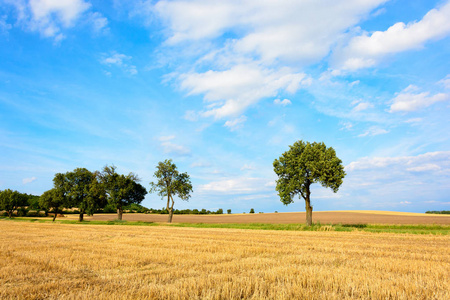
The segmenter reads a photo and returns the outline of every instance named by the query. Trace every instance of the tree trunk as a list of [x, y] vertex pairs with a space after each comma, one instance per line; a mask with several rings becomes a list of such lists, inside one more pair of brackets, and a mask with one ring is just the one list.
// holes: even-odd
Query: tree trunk
[[54, 222], [56, 218], [57, 214], [57, 210], [56, 209], [54, 210], [55, 212], [52, 222]]
[[307, 226], [311, 226], [312, 224], [312, 211], [313, 209], [311, 205], [310, 204], [310, 200], [308, 196], [306, 200], [305, 199], [306, 216], [306, 220]]
[[117, 209], [118, 219], [118, 220], [122, 221], [123, 211], [123, 207], [122, 209], [121, 207]]
[[171, 223], [172, 222], [173, 214], [173, 208], [170, 208], [169, 210], [168, 223]]
[[[80, 212], [79, 217], [79, 222], [83, 222], [84, 217], [84, 213], [82, 212]], [[55, 215], [56, 217], [56, 212]]]

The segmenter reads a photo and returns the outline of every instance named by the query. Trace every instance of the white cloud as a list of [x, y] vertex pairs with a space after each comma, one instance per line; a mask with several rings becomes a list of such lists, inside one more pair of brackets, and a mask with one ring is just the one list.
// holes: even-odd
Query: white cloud
[[350, 194], [355, 201], [363, 201], [368, 200], [370, 203], [370, 207], [375, 207], [376, 203], [372, 203], [373, 199], [380, 199], [380, 208], [395, 207], [400, 201], [405, 202], [411, 202], [412, 205], [422, 204], [429, 200], [442, 201], [448, 201], [447, 196], [450, 192], [450, 151], [438, 151], [412, 156], [382, 157], [366, 157], [350, 163], [345, 168], [347, 175], [341, 190], [345, 194]]
[[445, 89], [450, 89], [450, 74], [448, 75], [443, 79], [438, 82], [440, 84], [443, 86], [444, 86]]
[[397, 23], [390, 27], [385, 31], [377, 31], [369, 35], [368, 33], [352, 38], [347, 46], [335, 52], [334, 59], [335, 68], [347, 70], [354, 70], [374, 66], [385, 56], [413, 49], [421, 48], [426, 42], [434, 40], [440, 39], [450, 34], [450, 1], [441, 7], [430, 10], [419, 22], [412, 22], [406, 25], [402, 22]]
[[[193, 56], [184, 60], [191, 62], [193, 58], [200, 71], [181, 72], [176, 79], [180, 82], [180, 87], [190, 95], [202, 95], [206, 108], [200, 116], [219, 119], [239, 116], [247, 109], [264, 98], [276, 96], [285, 93], [294, 93], [304, 85], [310, 84], [312, 80], [299, 70], [305, 65], [316, 63], [329, 54], [331, 47], [337, 43], [343, 33], [369, 15], [371, 11], [388, 0], [345, 0], [329, 2], [325, 1], [292, 1], [288, 0], [272, 1], [239, 1], [235, 0], [225, 1], [214, 0], [170, 1], [162, 0], [152, 6], [151, 1], [147, 2], [153, 12], [163, 20], [168, 38], [166, 45], [184, 52], [182, 57]], [[297, 69], [285, 68], [293, 62]], [[229, 34], [230, 38], [220, 39], [224, 34]], [[195, 50], [186, 52], [187, 46]]]
[[247, 54], [256, 55], [266, 62], [278, 59], [286, 61], [305, 61], [314, 62], [318, 61], [328, 53], [332, 44], [336, 42], [340, 34], [357, 23], [372, 10], [387, 0], [371, 0], [365, 1], [351, 0], [335, 1], [331, 4], [325, 1], [292, 1], [288, 0], [270, 1], [219, 1], [192, 0], [188, 2], [182, 1], [158, 1], [153, 10], [164, 19], [169, 29], [168, 43], [174, 44], [190, 41], [195, 41], [213, 39], [227, 32], [235, 32], [240, 34], [233, 41], [232, 45], [234, 54]]
[[411, 118], [413, 119], [409, 119], [405, 121], [405, 123], [414, 124], [420, 123], [424, 121], [423, 120], [422, 118]]
[[374, 107], [373, 104], [372, 104], [368, 102], [362, 102], [360, 103], [353, 108], [353, 111], [356, 112], [357, 112], [369, 109], [369, 108], [373, 108]]
[[441, 169], [438, 165], [431, 163], [426, 163], [424, 164], [409, 168], [407, 168], [407, 171], [414, 172], [421, 172], [436, 171]]
[[107, 24], [107, 19], [103, 17], [100, 13], [95, 12], [90, 14], [84, 14], [91, 9], [91, 4], [82, 0], [32, 0], [28, 1], [20, 0], [14, 1], [7, 1], [7, 3], [13, 5], [16, 9], [18, 16], [18, 21], [29, 30], [39, 32], [42, 36], [52, 38], [57, 42], [65, 38], [63, 30], [72, 27], [83, 17], [90, 23], [92, 23], [95, 31], [104, 28]]
[[126, 61], [130, 61], [133, 57], [127, 55], [114, 52], [113, 51], [110, 55], [106, 55], [104, 54], [102, 59], [99, 61], [103, 64], [110, 66], [114, 65], [120, 68], [131, 75], [134, 75], [138, 73], [136, 67], [136, 66], [126, 63]]
[[286, 106], [292, 104], [292, 103], [289, 99], [279, 100], [281, 99], [276, 99], [272, 102], [276, 105]]
[[30, 178], [24, 178], [22, 181], [23, 184], [25, 185], [30, 183], [38, 179], [36, 177], [32, 177]]
[[162, 148], [164, 153], [166, 154], [170, 154], [178, 156], [189, 156], [191, 155], [191, 151], [189, 148], [182, 145], [177, 144], [173, 142], [172, 141], [176, 138], [175, 135], [170, 135], [166, 136], [161, 136], [157, 139], [161, 142], [160, 145]]
[[266, 179], [262, 178], [253, 178], [241, 177], [239, 178], [225, 179], [217, 181], [213, 181], [209, 183], [198, 186], [197, 190], [201, 193], [208, 193], [231, 194], [243, 194], [258, 193], [265, 189], [265, 190], [272, 189], [272, 185], [268, 184], [270, 181]]
[[410, 204], [413, 202], [405, 201], [401, 201], [400, 204], [407, 204], [405, 205]]
[[359, 135], [358, 136], [358, 137], [373, 136], [384, 134], [387, 134], [389, 131], [386, 130], [378, 127], [376, 126], [372, 126], [363, 133]]
[[[417, 168], [433, 165], [437, 166], [441, 165], [443, 169], [450, 171], [450, 151], [440, 151], [436, 152], [430, 152], [423, 154], [415, 156], [386, 157], [361, 158], [357, 161], [351, 163], [345, 167], [346, 171], [362, 170], [378, 168], [400, 168], [403, 170], [417, 171]], [[439, 169], [434, 167], [430, 168], [428, 167], [428, 170], [437, 170]]]
[[165, 154], [170, 154], [178, 156], [190, 156], [191, 154], [191, 150], [188, 148], [184, 146], [173, 143], [169, 141], [165, 141], [161, 143], [161, 145]]
[[339, 123], [341, 126], [340, 130], [352, 130], [353, 126], [354, 125], [350, 122], [344, 122], [342, 121]]
[[413, 86], [409, 86], [401, 92], [395, 97], [392, 100], [392, 104], [390, 108], [390, 112], [409, 112], [419, 110], [427, 107], [437, 102], [444, 101], [450, 99], [450, 95], [443, 93], [439, 93], [432, 95], [428, 92], [423, 92], [419, 93], [417, 87]]
[[263, 68], [252, 63], [251, 65], [237, 65], [225, 71], [208, 71], [204, 73], [194, 73], [184, 74], [180, 76], [182, 89], [187, 91], [191, 95], [203, 94], [205, 101], [209, 104], [206, 111], [203, 112], [203, 116], [212, 116], [218, 119], [237, 116], [249, 107], [255, 104], [261, 99], [267, 97], [272, 97], [281, 92], [295, 93], [307, 80], [305, 73], [293, 73], [290, 69], [286, 68], [278, 70]]
[[247, 118], [246, 116], [241, 116], [241, 117], [231, 120], [226, 121], [224, 125], [224, 126], [229, 128], [232, 131], [236, 130], [242, 127], [244, 122], [248, 119]]

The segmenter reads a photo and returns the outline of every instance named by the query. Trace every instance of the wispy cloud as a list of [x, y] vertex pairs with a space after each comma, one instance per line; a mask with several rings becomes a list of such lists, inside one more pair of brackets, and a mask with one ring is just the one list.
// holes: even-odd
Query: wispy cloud
[[267, 184], [271, 181], [263, 178], [253, 178], [241, 177], [239, 178], [235, 178], [225, 179], [217, 181], [213, 181], [209, 183], [200, 185], [198, 187], [199, 192], [202, 193], [230, 194], [244, 194], [259, 193], [264, 190], [270, 190], [274, 188], [270, 185]]
[[7, 23], [7, 16], [5, 15], [1, 16], [0, 17], [0, 34], [7, 35], [9, 30], [12, 28], [12, 25]]
[[244, 122], [248, 119], [247, 118], [246, 116], [241, 116], [238, 118], [234, 118], [236, 119], [226, 121], [224, 125], [224, 126], [229, 128], [232, 131], [236, 130], [242, 127]]
[[279, 100], [281, 99], [276, 99], [272, 102], [276, 105], [286, 106], [292, 104], [292, 103], [289, 99]]
[[43, 37], [53, 38], [55, 42], [59, 42], [65, 38], [64, 30], [73, 27], [82, 17], [93, 25], [95, 31], [106, 27], [107, 23], [107, 19], [97, 12], [87, 13], [91, 8], [91, 4], [82, 0], [49, 1], [47, 0], [36, 0], [30, 1], [18, 0], [16, 1], [7, 1], [7, 3], [12, 5], [16, 8], [18, 22], [27, 30], [39, 32]]
[[181, 145], [172, 142], [175, 138], [174, 134], [169, 136], [162, 136], [157, 139], [161, 142], [160, 145], [162, 148], [164, 153], [182, 157], [183, 156], [191, 156], [191, 151], [188, 147]]
[[359, 135], [358, 136], [358, 137], [375, 136], [389, 133], [390, 132], [386, 130], [377, 126], [373, 126], [369, 128], [365, 131], [365, 132]]
[[30, 183], [38, 179], [36, 177], [32, 177], [30, 178], [24, 178], [22, 181], [23, 184], [25, 185]]
[[108, 55], [104, 54], [102, 59], [99, 61], [103, 64], [110, 66], [116, 66], [123, 70], [131, 75], [136, 75], [138, 72], [136, 66], [126, 63], [126, 62], [131, 60], [132, 58], [133, 57], [129, 56], [115, 52], [112, 52], [112, 53]]

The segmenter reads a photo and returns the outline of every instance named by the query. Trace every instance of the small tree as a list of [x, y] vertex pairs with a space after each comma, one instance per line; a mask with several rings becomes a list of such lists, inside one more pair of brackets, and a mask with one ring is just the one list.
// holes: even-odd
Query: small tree
[[142, 185], [138, 183], [140, 181], [136, 174], [130, 173], [126, 176], [121, 174], [116, 173], [116, 166], [105, 166], [100, 176], [106, 191], [108, 203], [117, 210], [118, 216], [118, 220], [122, 220], [123, 212], [124, 207], [133, 203], [140, 204], [147, 193], [146, 189]]
[[13, 212], [17, 210], [19, 207], [28, 205], [27, 204], [27, 196], [17, 191], [12, 191], [11, 189], [7, 189], [3, 191], [0, 191], [0, 210], [5, 210], [10, 218], [12, 218], [12, 216]]
[[62, 190], [58, 190], [57, 188], [53, 188], [53, 189], [47, 191], [42, 194], [39, 199], [39, 206], [47, 210], [53, 209], [54, 214], [53, 221], [54, 222], [57, 216], [58, 212], [60, 212], [62, 207], [64, 207], [67, 203], [67, 198], [66, 193]]
[[227, 209], [227, 214], [231, 214], [231, 209]]
[[253, 214], [254, 213], [255, 213], [254, 209], [252, 208], [251, 208], [249, 213]]
[[189, 175], [186, 173], [179, 173], [175, 164], [170, 159], [163, 162], [159, 162], [156, 168], [156, 170], [153, 176], [157, 178], [157, 182], [150, 182], [151, 188], [151, 192], [157, 192], [159, 196], [163, 199], [167, 196], [167, 210], [169, 213], [168, 222], [172, 223], [174, 201], [172, 197], [176, 195], [182, 200], [186, 201], [190, 198], [190, 194], [193, 190]]
[[282, 154], [279, 159], [275, 159], [273, 164], [275, 172], [278, 176], [276, 187], [282, 203], [286, 205], [293, 203], [294, 195], [299, 194], [305, 200], [306, 212], [306, 221], [308, 226], [312, 226], [312, 207], [310, 203], [310, 197], [311, 193], [310, 188], [311, 184], [318, 182], [324, 187], [329, 187], [336, 193], [341, 185], [346, 174], [341, 160], [336, 155], [335, 151], [332, 147], [327, 148], [324, 143], [313, 143], [298, 141], [291, 146], [289, 150]]

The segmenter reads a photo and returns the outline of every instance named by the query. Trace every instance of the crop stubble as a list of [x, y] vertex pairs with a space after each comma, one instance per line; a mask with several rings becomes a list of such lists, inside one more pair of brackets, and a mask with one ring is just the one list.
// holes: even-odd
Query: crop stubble
[[190, 228], [86, 225], [46, 224], [0, 221], [0, 298], [39, 299], [45, 298], [110, 299], [239, 299], [244, 298], [265, 299], [341, 299], [352, 298], [375, 299], [450, 299], [449, 287], [450, 255], [448, 236], [423, 235], [410, 235], [358, 232], [304, 232]]

